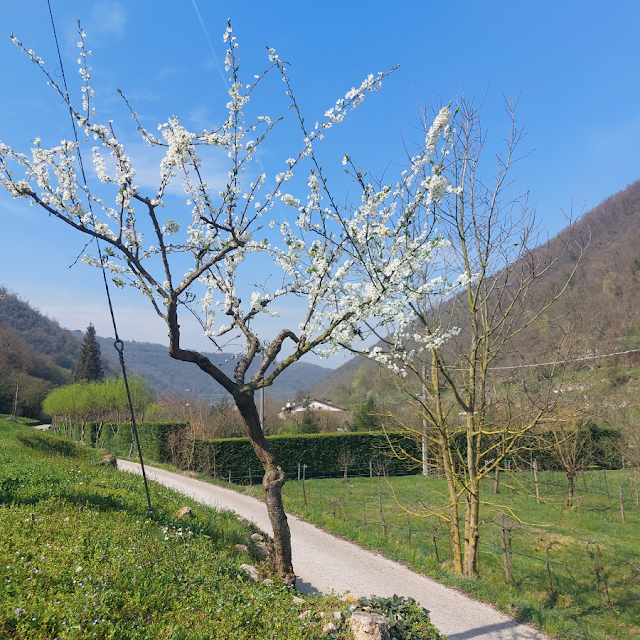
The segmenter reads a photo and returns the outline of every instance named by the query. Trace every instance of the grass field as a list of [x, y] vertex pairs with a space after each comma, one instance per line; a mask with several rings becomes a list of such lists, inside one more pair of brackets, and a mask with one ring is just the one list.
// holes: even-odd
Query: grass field
[[[449, 569], [450, 543], [446, 525], [436, 518], [410, 516], [402, 507], [424, 513], [431, 507], [444, 504], [445, 483], [437, 477], [410, 476], [381, 479], [379, 491], [386, 528], [379, 517], [378, 478], [348, 478], [347, 484], [338, 479], [309, 480], [304, 483], [305, 500], [301, 481], [289, 481], [283, 489], [286, 509], [337, 534], [379, 551], [447, 584], [458, 587], [478, 598], [491, 603], [520, 620], [531, 622], [555, 637], [570, 639], [640, 638], [640, 510], [636, 502], [636, 471], [620, 471], [588, 471], [578, 480], [576, 506], [571, 510], [564, 508], [566, 483], [562, 474], [547, 472], [539, 474], [540, 505], [536, 501], [533, 479], [529, 473], [504, 474], [499, 494], [491, 494], [492, 482], [484, 485], [480, 555], [481, 579], [474, 581], [453, 576]], [[505, 516], [505, 544], [513, 578], [506, 580], [502, 549], [502, 512]], [[261, 498], [261, 487], [255, 486], [237, 488]], [[625, 524], [621, 522], [619, 487], [623, 489]]]
[[[100, 452], [0, 419], [0, 637], [20, 639], [65, 640], [85, 638], [112, 639], [288, 639], [317, 638], [344, 640], [350, 637], [343, 621], [333, 633], [323, 633], [322, 627], [336, 610], [350, 616], [349, 604], [335, 597], [314, 597], [296, 605], [294, 591], [281, 585], [267, 563], [262, 562], [249, 536], [254, 532], [229, 512], [219, 513], [155, 484], [151, 484], [152, 515], [148, 513], [141, 478], [96, 465]], [[420, 608], [401, 604], [413, 631], [428, 639], [440, 637]], [[244, 563], [254, 564], [274, 584], [250, 582], [240, 565]], [[178, 518], [175, 511], [184, 505], [192, 508], [193, 518]], [[300, 612], [309, 609], [311, 613], [305, 621], [298, 619]], [[249, 550], [237, 549], [235, 544], [244, 544]]]

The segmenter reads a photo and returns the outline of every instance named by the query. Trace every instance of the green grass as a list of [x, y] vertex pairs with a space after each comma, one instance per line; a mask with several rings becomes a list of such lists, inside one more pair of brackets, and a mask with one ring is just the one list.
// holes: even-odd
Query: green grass
[[[383, 511], [387, 526], [386, 538], [378, 513], [378, 491], [376, 478], [349, 478], [346, 485], [342, 480], [308, 480], [305, 484], [307, 506], [303, 501], [302, 484], [296, 481], [288, 482], [283, 491], [285, 508], [309, 521], [399, 561], [446, 584], [458, 587], [477, 598], [494, 604], [517, 619], [531, 623], [559, 639], [579, 639], [632, 638], [640, 635], [640, 553], [638, 545], [640, 530], [640, 508], [636, 507], [634, 471], [606, 472], [606, 481], [602, 471], [587, 471], [585, 477], [589, 493], [585, 493], [582, 478], [578, 479], [576, 507], [570, 511], [564, 507], [566, 482], [563, 474], [540, 473], [541, 505], [536, 503], [533, 481], [529, 473], [505, 475], [498, 496], [490, 492], [491, 482], [483, 487], [482, 526], [479, 564], [481, 577], [476, 581], [454, 576], [450, 570], [449, 540], [446, 527], [433, 517], [408, 516], [400, 504], [420, 514], [428, 507], [444, 504], [445, 483], [440, 478], [417, 476], [382, 479]], [[507, 528], [512, 528], [512, 582], [505, 579], [500, 538], [500, 514], [503, 510], [506, 515]], [[598, 545], [605, 572], [598, 589], [595, 572]], [[618, 491], [619, 484], [624, 490], [626, 524], [622, 524]], [[236, 488], [261, 498], [260, 485]], [[545, 561], [547, 546], [549, 551], [552, 592]], [[439, 549], [437, 559], [433, 540]]]
[[[119, 639], [297, 639], [308, 638], [345, 639], [349, 637], [344, 621], [336, 632], [323, 635], [322, 627], [335, 610], [349, 616], [348, 604], [336, 597], [305, 597], [306, 604], [293, 603], [294, 591], [282, 585], [269, 565], [262, 562], [249, 536], [254, 532], [229, 512], [220, 513], [151, 482], [152, 515], [148, 515], [141, 478], [95, 465], [101, 453], [0, 419], [0, 637], [51, 640], [88, 638]], [[264, 578], [272, 578], [273, 584], [251, 583], [239, 566], [244, 562], [258, 566]], [[416, 605], [411, 605], [417, 628], [425, 628], [425, 617]], [[190, 505], [193, 518], [177, 519], [176, 509]], [[313, 612], [305, 621], [297, 617], [306, 608]], [[235, 544], [245, 544], [249, 551], [236, 550]]]
[[40, 424], [39, 420], [36, 420], [19, 416], [14, 418], [12, 418], [10, 414], [0, 414], [0, 421], [7, 421], [21, 424], [26, 425]]

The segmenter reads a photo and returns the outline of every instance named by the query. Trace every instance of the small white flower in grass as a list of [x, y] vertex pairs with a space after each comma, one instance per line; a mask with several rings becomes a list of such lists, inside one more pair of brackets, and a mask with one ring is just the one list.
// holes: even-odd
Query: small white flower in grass
[[80, 566], [79, 566], [77, 567], [76, 568], [76, 572], [78, 573], [82, 571], [84, 569]]

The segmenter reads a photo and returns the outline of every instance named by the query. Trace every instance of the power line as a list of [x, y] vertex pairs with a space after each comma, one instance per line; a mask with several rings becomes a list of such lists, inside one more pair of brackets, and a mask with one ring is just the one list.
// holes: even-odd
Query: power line
[[[525, 364], [508, 366], [494, 367], [488, 367], [488, 370], [510, 370], [522, 368], [530, 368], [544, 366], [549, 366], [574, 362], [592, 360], [626, 354], [640, 352], [640, 349], [632, 349], [624, 351], [611, 353], [564, 360], [559, 360], [547, 362], [531, 364]], [[466, 369], [459, 368], [451, 370], [461, 371], [465, 371]]]

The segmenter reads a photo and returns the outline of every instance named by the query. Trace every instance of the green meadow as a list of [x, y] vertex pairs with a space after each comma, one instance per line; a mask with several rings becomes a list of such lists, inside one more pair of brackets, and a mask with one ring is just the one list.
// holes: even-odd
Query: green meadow
[[[153, 483], [150, 487], [153, 512], [149, 514], [141, 478], [96, 464], [103, 453], [0, 419], [0, 620], [0, 638], [66, 640], [85, 638], [112, 639], [301, 639], [345, 640], [351, 636], [344, 621], [351, 604], [335, 597], [306, 597], [296, 604], [293, 589], [282, 586], [269, 564], [262, 559], [250, 536], [256, 532], [229, 512], [218, 512]], [[377, 603], [403, 609], [412, 625], [395, 637], [439, 638], [423, 610], [413, 603]], [[239, 565], [245, 563], [255, 565], [261, 574], [259, 582], [251, 582]], [[323, 633], [323, 627], [336, 611], [344, 615], [335, 632]], [[185, 505], [192, 508], [192, 518], [179, 518], [176, 511]], [[311, 611], [305, 620], [297, 618], [305, 609]]]
[[[553, 636], [570, 640], [640, 637], [640, 509], [637, 502], [637, 472], [633, 470], [608, 471], [594, 470], [577, 479], [575, 508], [566, 509], [566, 477], [556, 472], [539, 473], [538, 502], [531, 472], [503, 474], [498, 494], [492, 494], [493, 480], [483, 485], [480, 560], [481, 579], [473, 580], [454, 576], [450, 570], [450, 541], [446, 522], [431, 513], [446, 503], [444, 481], [434, 476], [375, 478], [315, 479], [303, 482], [291, 481], [284, 486], [285, 509], [363, 546], [374, 549], [444, 583], [459, 588], [477, 598], [492, 604], [521, 621], [531, 623]], [[234, 488], [261, 497], [261, 488], [257, 485]], [[625, 520], [623, 524], [619, 494], [622, 490]]]

